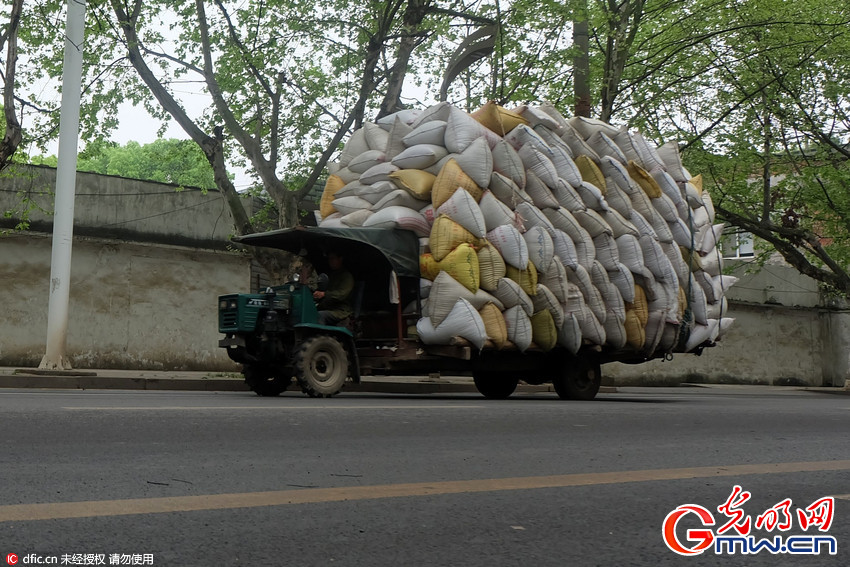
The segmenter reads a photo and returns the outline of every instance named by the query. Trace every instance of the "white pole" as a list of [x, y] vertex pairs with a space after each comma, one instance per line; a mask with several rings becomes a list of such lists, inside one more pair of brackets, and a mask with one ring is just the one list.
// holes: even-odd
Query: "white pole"
[[85, 0], [68, 0], [64, 54], [58, 157], [50, 282], [49, 291], [48, 322], [46, 352], [38, 368], [47, 369], [68, 370], [71, 366], [65, 355], [68, 322], [70, 287], [71, 251], [73, 235], [74, 207], [82, 73], [82, 61], [85, 26]]

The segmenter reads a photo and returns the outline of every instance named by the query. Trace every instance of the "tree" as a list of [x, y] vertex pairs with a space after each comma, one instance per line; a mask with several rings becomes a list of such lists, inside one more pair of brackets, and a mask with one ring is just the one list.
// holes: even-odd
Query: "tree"
[[22, 132], [20, 123], [16, 115], [15, 95], [16, 73], [18, 54], [18, 31], [20, 27], [23, 0], [13, 0], [9, 12], [9, 21], [0, 31], [0, 52], [6, 50], [5, 61], [0, 58], [0, 62], [5, 63], [0, 70], [2, 77], [4, 122], [3, 135], [0, 145], [0, 170], [5, 168], [15, 153], [22, 139]]

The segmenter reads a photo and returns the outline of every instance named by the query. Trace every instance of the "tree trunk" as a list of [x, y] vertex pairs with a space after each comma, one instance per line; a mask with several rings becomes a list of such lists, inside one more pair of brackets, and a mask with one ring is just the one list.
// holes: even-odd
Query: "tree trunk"
[[590, 117], [591, 112], [589, 53], [588, 20], [587, 0], [582, 0], [576, 9], [576, 19], [573, 23], [573, 41], [575, 50], [573, 79], [574, 83], [574, 111], [576, 116]]
[[[15, 73], [18, 53], [17, 44], [17, 37], [23, 5], [23, 0], [13, 0], [9, 24], [5, 38], [8, 43], [6, 65], [4, 80], [3, 100], [5, 120], [5, 133], [0, 145], [0, 171], [7, 166], [22, 140], [22, 129], [15, 113]], [[2, 48], [2, 42], [0, 42], [0, 48]]]

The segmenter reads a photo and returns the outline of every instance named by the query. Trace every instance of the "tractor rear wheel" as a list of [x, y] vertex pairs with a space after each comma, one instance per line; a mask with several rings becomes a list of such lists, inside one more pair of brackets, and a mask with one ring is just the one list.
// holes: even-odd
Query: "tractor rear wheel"
[[598, 362], [580, 358], [570, 358], [565, 362], [563, 367], [553, 379], [553, 386], [560, 399], [577, 400], [593, 400], [601, 387], [601, 368]]
[[339, 340], [329, 335], [317, 335], [305, 339], [296, 350], [294, 361], [295, 376], [303, 391], [312, 397], [330, 397], [336, 394], [342, 389], [349, 374], [349, 364], [347, 350]]

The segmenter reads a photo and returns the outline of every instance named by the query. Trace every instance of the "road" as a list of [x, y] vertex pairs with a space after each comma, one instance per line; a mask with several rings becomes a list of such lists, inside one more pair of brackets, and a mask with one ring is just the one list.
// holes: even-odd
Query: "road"
[[[60, 564], [85, 564], [85, 553], [108, 564], [199, 565], [373, 566], [756, 565], [848, 565], [850, 549], [850, 444], [848, 437], [850, 397], [767, 387], [715, 387], [666, 389], [626, 389], [586, 402], [563, 402], [549, 394], [529, 394], [492, 402], [474, 395], [426, 396], [347, 394], [326, 401], [292, 394], [270, 399], [239, 392], [217, 393], [134, 391], [0, 390], [0, 555], [16, 554], [20, 565], [53, 560]], [[834, 536], [838, 553], [796, 556], [786, 553], [717, 555], [712, 547], [700, 555], [684, 559], [665, 546], [661, 529], [666, 516], [682, 504], [697, 504], [713, 512], [716, 530], [729, 519], [716, 508], [727, 501], [737, 484], [752, 497], [737, 507], [753, 520], [785, 499], [792, 499], [791, 513], [827, 496], [837, 497], [829, 531], [802, 530], [796, 517], [790, 532], [751, 530], [760, 539], [793, 534]], [[686, 539], [685, 529], [702, 527], [692, 513], [681, 520], [676, 534], [687, 550], [697, 544]]]

